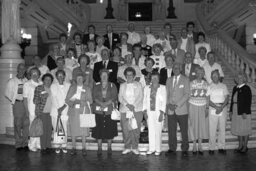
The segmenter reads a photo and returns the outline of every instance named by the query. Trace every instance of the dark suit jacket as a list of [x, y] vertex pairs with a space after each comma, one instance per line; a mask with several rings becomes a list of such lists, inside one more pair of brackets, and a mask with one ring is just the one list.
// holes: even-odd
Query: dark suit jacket
[[234, 101], [234, 96], [237, 92], [237, 111], [236, 111], [238, 115], [242, 115], [243, 113], [250, 114], [251, 114], [251, 110], [252, 96], [251, 90], [249, 86], [247, 85], [242, 86], [244, 87], [239, 88], [236, 86], [233, 88], [231, 102], [230, 108], [230, 112], [233, 112], [233, 106], [235, 102]]
[[[118, 63], [114, 62], [109, 60], [107, 67], [107, 68], [109, 71], [109, 81], [117, 85], [117, 77], [118, 67]], [[103, 61], [99, 61], [101, 62], [98, 62], [94, 64], [93, 77], [95, 82], [99, 82], [101, 81], [99, 71], [104, 68], [103, 63]]]
[[[86, 45], [87, 45], [87, 43], [90, 39], [89, 38], [89, 34], [85, 34], [83, 37], [82, 43]], [[95, 41], [95, 45], [96, 44], [96, 40], [98, 36], [99, 35], [95, 34], [93, 41]]]
[[104, 45], [105, 46], [109, 49], [110, 49], [110, 41], [112, 41], [112, 49], [111, 47], [112, 51], [114, 47], [116, 47], [117, 44], [120, 43], [120, 39], [118, 34], [116, 33], [112, 33], [112, 40], [109, 40], [108, 34], [105, 34], [104, 37], [105, 40]]
[[[189, 80], [192, 81], [196, 78], [196, 68], [200, 66], [197, 64], [193, 64], [192, 62], [189, 75]], [[182, 73], [185, 77], [186, 76], [185, 73], [185, 68], [186, 64], [183, 64], [182, 67]]]
[[[166, 82], [168, 77], [167, 73], [167, 69], [166, 68], [162, 68], [160, 71], [160, 78], [159, 83], [162, 85], [166, 85]], [[174, 76], [174, 74], [172, 70], [171, 76]]]

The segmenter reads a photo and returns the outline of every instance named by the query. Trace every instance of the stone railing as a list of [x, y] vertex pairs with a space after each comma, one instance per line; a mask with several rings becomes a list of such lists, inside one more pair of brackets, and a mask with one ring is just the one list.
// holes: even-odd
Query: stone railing
[[253, 83], [255, 83], [256, 79], [256, 73], [255, 75], [256, 69], [256, 60], [253, 60], [251, 55], [246, 52], [239, 44], [230, 37], [223, 31], [218, 31], [209, 35], [208, 34], [208, 39], [211, 46], [214, 51], [218, 53], [218, 55], [219, 55], [224, 58], [225, 62], [234, 70], [232, 71], [244, 71], [246, 74], [248, 78], [248, 82]]

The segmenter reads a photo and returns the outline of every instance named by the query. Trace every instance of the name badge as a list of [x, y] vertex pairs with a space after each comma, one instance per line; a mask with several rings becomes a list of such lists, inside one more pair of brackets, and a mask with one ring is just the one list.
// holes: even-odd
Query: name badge
[[111, 69], [107, 70], [110, 72], [113, 72], [113, 70]]
[[23, 94], [23, 84], [19, 84], [18, 87], [18, 94]]
[[81, 108], [80, 107], [80, 104], [76, 104], [75, 107], [77, 109]]
[[184, 88], [184, 85], [180, 85], [179, 88]]
[[41, 94], [46, 94], [47, 92], [46, 91], [42, 91]]
[[89, 74], [89, 71], [86, 71], [85, 74]]
[[81, 92], [86, 92], [85, 89], [82, 89]]

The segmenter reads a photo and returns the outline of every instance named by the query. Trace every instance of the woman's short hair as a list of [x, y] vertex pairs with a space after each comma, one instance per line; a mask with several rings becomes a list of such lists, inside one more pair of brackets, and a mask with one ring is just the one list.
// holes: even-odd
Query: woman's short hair
[[189, 25], [193, 25], [191, 26], [195, 27], [195, 23], [192, 21], [190, 21], [186, 23], [186, 26], [188, 29]]
[[41, 76], [41, 71], [37, 68], [39, 67], [32, 67], [29, 71], [29, 75], [32, 75], [32, 71], [36, 71], [39, 77]]
[[161, 77], [159, 72], [157, 71], [153, 71], [151, 74], [151, 78], [154, 76], [158, 76], [159, 80], [160, 78]]
[[122, 36], [126, 36], [128, 40], [129, 36], [126, 32], [121, 32], [120, 34], [120, 38], [122, 38]]
[[202, 72], [205, 74], [205, 71], [203, 67], [200, 66], [196, 67], [196, 71], [195, 69], [196, 73], [197, 73], [201, 71]]
[[199, 47], [198, 52], [200, 52], [201, 50], [205, 50], [203, 51], [207, 52], [207, 50], [204, 46], [200, 46], [202, 47]]
[[214, 70], [211, 72], [211, 79], [214, 74], [215, 74], [219, 75], [217, 76], [220, 77], [220, 74], [218, 69]]
[[66, 74], [64, 70], [57, 70], [55, 74], [56, 77], [56, 79], [59, 74], [64, 74], [62, 75], [66, 76]]
[[101, 50], [101, 54], [99, 55], [104, 56], [102, 55], [103, 51], [107, 51], [109, 58], [111, 53], [111, 51], [107, 48], [105, 48]]
[[75, 37], [78, 36], [81, 38], [82, 38], [82, 34], [78, 32], [75, 32], [73, 36], [73, 40], [75, 40]]
[[53, 74], [47, 73], [42, 76], [42, 81], [46, 80], [45, 79], [46, 77], [47, 79], [47, 77], [51, 79], [51, 82], [53, 82], [54, 78], [52, 75]]
[[97, 43], [100, 38], [104, 44], [105, 38], [103, 36], [99, 36], [96, 38], [96, 41]]
[[174, 63], [176, 57], [172, 54], [167, 52], [165, 53], [164, 54], [165, 60], [166, 62], [168, 58], [171, 58]]
[[127, 67], [124, 71], [124, 75], [126, 76], [128, 72], [132, 72], [135, 77], [136, 73], [135, 69], [131, 67]]
[[152, 49], [154, 52], [156, 48], [159, 48], [162, 52], [163, 50], [163, 48], [161, 44], [159, 43], [157, 43], [153, 45]]
[[60, 38], [65, 37], [67, 39], [68, 38], [66, 33], [62, 33], [59, 35], [59, 39], [62, 39]]
[[205, 41], [205, 34], [203, 32], [199, 32], [197, 36], [198, 39], [200, 35], [201, 36], [204, 38]]
[[117, 49], [121, 54], [121, 48], [117, 46], [116, 45], [113, 49], [113, 53], [115, 49], [116, 50]]
[[107, 73], [108, 77], [109, 75], [109, 70], [105, 68], [101, 69], [100, 69], [99, 73], [100, 77], [103, 73]]
[[149, 57], [145, 59], [144, 63], [145, 67], [147, 63], [149, 61], [151, 61], [154, 67], [155, 61], [151, 58]]
[[69, 48], [67, 52], [72, 51], [74, 55], [75, 59], [76, 57], [76, 50], [73, 48]]
[[88, 55], [84, 54], [83, 54], [81, 55], [80, 55], [78, 59], [78, 62], [81, 66], [81, 60], [82, 58], [86, 58], [87, 60], [87, 65], [91, 64], [90, 63], [90, 57]]
[[235, 80], [234, 80], [237, 85], [238, 83], [238, 76], [242, 76], [243, 78], [243, 83], [247, 83], [248, 82], [248, 78], [246, 73], [243, 71], [239, 71], [236, 75]]

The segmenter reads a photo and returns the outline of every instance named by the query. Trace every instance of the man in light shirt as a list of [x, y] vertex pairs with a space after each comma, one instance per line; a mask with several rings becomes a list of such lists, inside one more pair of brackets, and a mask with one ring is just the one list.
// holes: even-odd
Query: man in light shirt
[[24, 83], [28, 80], [25, 77], [25, 70], [26, 72], [25, 64], [21, 63], [20, 63], [17, 68], [17, 75], [13, 78], [8, 81], [5, 93], [5, 97], [11, 102], [13, 111], [14, 121], [14, 128], [15, 146], [17, 151], [26, 150], [28, 150], [28, 146], [29, 126], [29, 117], [26, 113], [25, 107], [23, 103], [23, 87]]
[[56, 62], [57, 66], [57, 68], [53, 70], [51, 70], [51, 74], [53, 75], [54, 79], [54, 83], [57, 82], [56, 76], [56, 72], [59, 70], [63, 70], [65, 73], [65, 82], [66, 82], [70, 83], [72, 80], [72, 71], [68, 68], [65, 67], [65, 61], [63, 57], [59, 57], [61, 58], [58, 58]]
[[212, 71], [217, 70], [219, 71], [220, 77], [220, 79], [221, 83], [224, 77], [224, 75], [221, 65], [216, 62], [216, 60], [214, 52], [209, 52], [207, 55], [208, 62], [206, 62], [203, 66], [203, 67], [205, 71], [205, 77], [207, 81], [209, 84], [212, 83], [211, 75]]
[[135, 33], [135, 28], [134, 23], [129, 23], [128, 28], [128, 33], [127, 31], [128, 37], [127, 43], [129, 43], [133, 45], [140, 42], [140, 36], [136, 31]]

